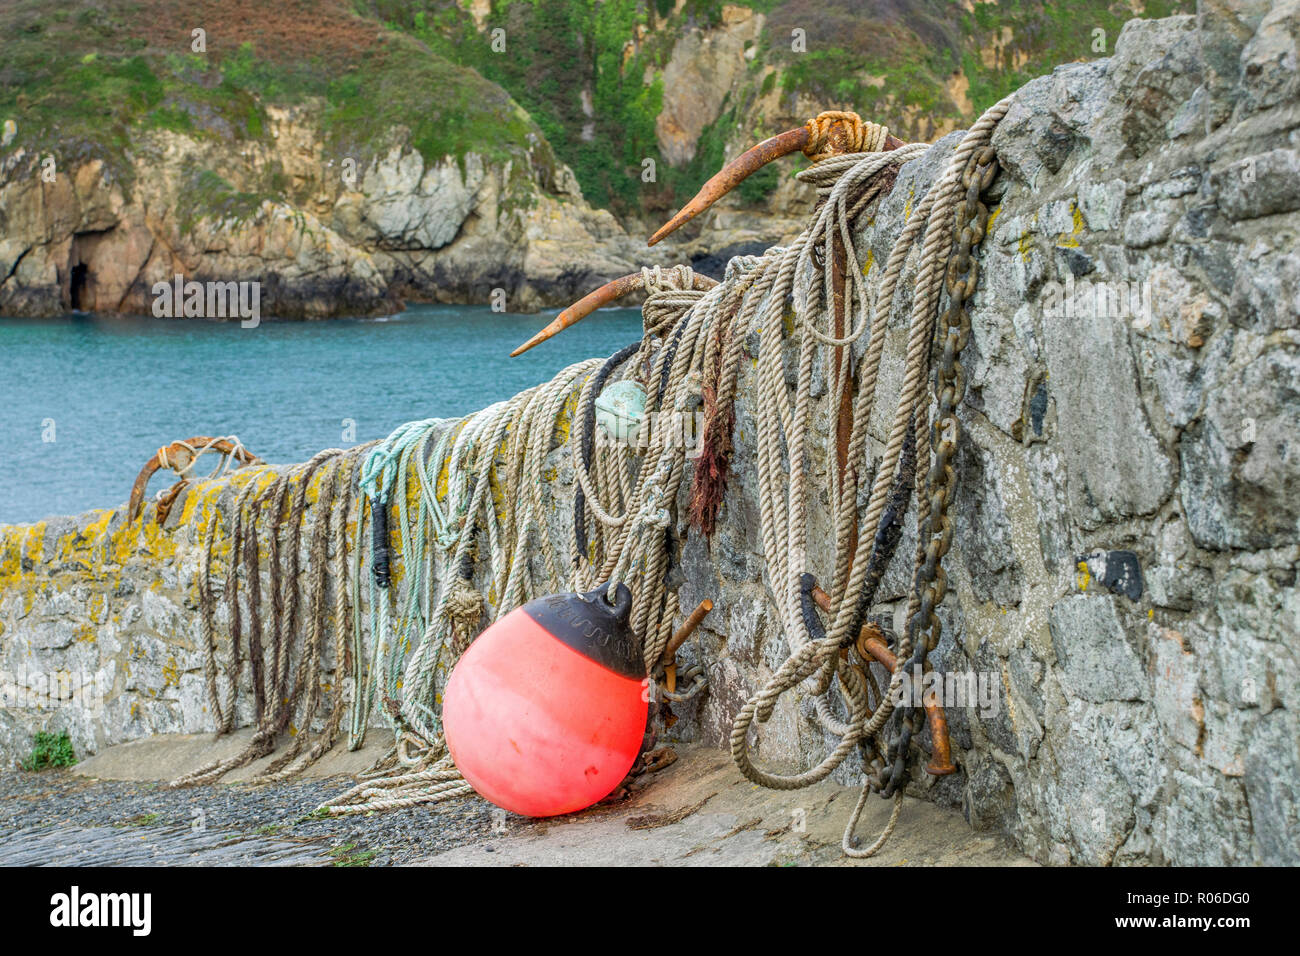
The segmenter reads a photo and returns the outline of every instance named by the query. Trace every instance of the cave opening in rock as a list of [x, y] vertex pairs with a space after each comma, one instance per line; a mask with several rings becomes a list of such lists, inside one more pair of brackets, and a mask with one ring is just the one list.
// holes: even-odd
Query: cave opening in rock
[[83, 310], [83, 298], [88, 281], [88, 267], [83, 263], [78, 263], [72, 267], [70, 278], [70, 308], [75, 311]]
[[105, 269], [112, 270], [115, 258], [100, 251], [101, 243], [112, 234], [113, 229], [81, 231], [73, 235], [68, 260], [68, 282], [65, 306], [72, 311], [93, 311], [98, 307], [103, 307], [102, 292], [98, 287], [98, 280], [102, 278]]

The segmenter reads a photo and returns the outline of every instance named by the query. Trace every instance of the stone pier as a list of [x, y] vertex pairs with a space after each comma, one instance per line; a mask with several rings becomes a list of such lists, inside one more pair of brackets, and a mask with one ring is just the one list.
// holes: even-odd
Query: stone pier
[[[1023, 88], [995, 137], [1003, 168], [974, 307], [955, 505], [956, 525], [936, 668], [974, 686], [972, 705], [949, 708], [956, 775], [918, 780], [913, 795], [962, 810], [973, 829], [1005, 833], [1028, 855], [1044, 863], [1300, 864], [1300, 493], [1300, 90], [1295, 69], [1300, 3], [1208, 5], [1205, 16], [1128, 23], [1111, 58], [1063, 66]], [[0, 757], [21, 758], [38, 729], [67, 729], [79, 754], [158, 733], [210, 731], [196, 613], [199, 530], [214, 512], [226, 516], [243, 481], [272, 479], [261, 471], [192, 486], [159, 529], [151, 506], [133, 523], [122, 508], [0, 529], [0, 665], [12, 703], [25, 674], [102, 674], [102, 700], [59, 705], [27, 695], [0, 710]], [[724, 748], [735, 712], [788, 655], [765, 581], [755, 488], [752, 372], [744, 362], [731, 475], [716, 535], [686, 539], [681, 609], [710, 597], [715, 608], [682, 656], [706, 668], [708, 691], [679, 710], [681, 740]], [[952, 152], [956, 133], [904, 168], [891, 194], [858, 238], [859, 263], [871, 279], [911, 211]], [[785, 771], [813, 763], [829, 743], [801, 700], [790, 697], [760, 731], [759, 757]], [[891, 325], [872, 436], [877, 457], [899, 381], [908, 297], [901, 295]], [[573, 490], [562, 421], [546, 488], [556, 541], [566, 540]], [[910, 524], [872, 613], [902, 615], [915, 526]], [[813, 501], [810, 563], [828, 576], [831, 520], [826, 501]], [[838, 784], [856, 784], [861, 767], [850, 759], [836, 774]], [[813, 459], [809, 487], [825, 486], [825, 456]], [[828, 437], [831, 421], [821, 394], [816, 427]]]

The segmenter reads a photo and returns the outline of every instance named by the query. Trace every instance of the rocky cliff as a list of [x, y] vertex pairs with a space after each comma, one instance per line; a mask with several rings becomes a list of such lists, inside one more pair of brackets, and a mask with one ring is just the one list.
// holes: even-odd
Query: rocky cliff
[[[150, 313], [156, 300], [154, 285], [182, 274], [187, 281], [260, 281], [262, 314], [291, 318], [388, 313], [401, 310], [403, 300], [491, 304], [501, 310], [526, 311], [572, 301], [609, 278], [632, 271], [645, 245], [631, 240], [609, 212], [588, 207], [566, 166], [539, 169], [528, 154], [501, 163], [472, 152], [430, 161], [400, 138], [389, 150], [361, 162], [328, 154], [307, 107], [287, 110], [266, 109], [271, 140], [241, 150], [166, 130], [150, 132], [134, 143], [125, 171], [93, 158], [45, 181], [41, 177], [41, 155], [19, 148], [0, 165], [0, 273], [0, 314], [45, 315], [75, 310]], [[292, 197], [263, 195], [257, 187], [269, 167], [293, 182]]]
[[749, 3], [631, 0], [455, 3], [449, 0], [289, 3], [80, 0], [50, 13], [15, 4], [0, 11], [0, 123], [0, 314], [49, 315], [72, 309], [149, 313], [159, 281], [258, 281], [264, 315], [307, 317], [392, 312], [405, 300], [479, 303], [518, 312], [566, 304], [635, 265], [689, 261], [717, 275], [717, 253], [749, 252], [797, 232], [813, 196], [793, 180], [794, 160], [759, 175], [665, 248], [648, 251], [641, 240], [728, 158], [759, 138], [802, 123], [823, 109], [856, 109], [912, 140], [932, 141], [1054, 63], [1107, 55], [1125, 17], [1174, 10], [1179, 2], [1068, 0], [1050, 4], [771, 0]]
[[[949, 709], [957, 774], [916, 780], [911, 795], [961, 807], [974, 827], [1006, 831], [1031, 856], [1048, 863], [1296, 864], [1300, 811], [1300, 514], [1293, 489], [1300, 486], [1300, 299], [1296, 236], [1300, 228], [1300, 88], [1296, 68], [1300, 2], [1206, 5], [1202, 15], [1128, 23], [1111, 58], [1062, 67], [1022, 88], [994, 137], [1003, 167], [973, 307], [954, 506], [955, 531], [936, 667], [947, 675], [976, 677], [988, 694]], [[102, 670], [108, 677], [98, 706], [13, 693], [27, 704], [0, 709], [0, 745], [11, 758], [23, 753], [35, 729], [68, 728], [79, 751], [156, 732], [210, 729], [195, 609], [199, 530], [211, 515], [226, 516], [242, 483], [272, 478], [262, 471], [192, 486], [160, 530], [148, 506], [142, 520], [128, 521], [123, 509], [0, 530], [0, 668], [13, 675]], [[715, 536], [686, 538], [681, 610], [708, 596], [716, 606], [682, 656], [708, 673], [707, 692], [678, 709], [677, 735], [723, 745], [736, 712], [789, 654], [765, 580], [754, 477], [756, 388], [749, 362], [743, 362], [731, 476]], [[855, 239], [862, 269], [873, 278], [909, 213], [951, 155], [953, 134], [901, 169], [892, 191]], [[760, 760], [787, 771], [820, 758], [829, 741], [803, 701], [783, 698], [756, 743]], [[567, 412], [560, 417], [543, 489], [555, 540], [569, 540], [573, 489]], [[909, 526], [872, 612], [896, 622], [904, 606], [915, 526]], [[892, 312], [880, 394], [898, 390], [908, 301]], [[830, 507], [813, 502], [808, 559], [817, 573], [829, 574]], [[809, 463], [809, 487], [826, 487], [830, 447]], [[814, 420], [829, 447], [832, 417], [823, 391]], [[871, 454], [876, 459], [888, 427], [882, 402]], [[858, 782], [854, 757], [836, 771], [843, 783]]]
[[321, 21], [315, 31], [260, 5], [199, 3], [185, 16], [171, 4], [79, 4], [73, 15], [39, 15], [17, 7], [0, 12], [0, 28], [13, 37], [0, 62], [0, 314], [49, 315], [72, 309], [149, 313], [155, 304], [154, 285], [182, 274], [187, 281], [260, 281], [262, 314], [292, 318], [398, 311], [403, 300], [479, 303], [517, 312], [566, 303], [646, 258], [644, 243], [630, 240], [609, 212], [588, 206], [570, 170], [557, 159], [541, 130], [501, 88], [404, 37], [330, 3], [309, 12]]

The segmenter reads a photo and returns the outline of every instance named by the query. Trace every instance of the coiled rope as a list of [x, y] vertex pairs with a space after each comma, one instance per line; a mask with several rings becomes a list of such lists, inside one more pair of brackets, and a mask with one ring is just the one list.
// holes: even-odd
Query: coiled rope
[[[909, 489], [918, 494], [918, 522], [926, 522], [925, 468], [913, 468], [905, 448], [927, 448], [928, 406], [922, 396], [962, 169], [1007, 111], [1009, 97], [985, 113], [967, 132], [943, 174], [913, 210], [876, 282], [849, 268], [845, 297], [852, 323], [842, 336], [829, 328], [830, 260], [836, 242], [858, 262], [854, 227], [891, 186], [898, 167], [926, 152], [922, 143], [880, 153], [887, 131], [867, 123], [854, 135], [864, 152], [822, 156], [826, 131], [812, 130], [810, 154], [823, 160], [798, 175], [820, 193], [813, 223], [788, 246], [729, 261], [723, 282], [696, 292], [689, 268], [644, 271], [643, 338], [609, 359], [575, 363], [551, 380], [461, 420], [409, 422], [377, 445], [316, 456], [296, 477], [331, 462], [337, 515], [313, 530], [308, 575], [324, 568], [322, 535], [335, 537], [334, 682], [355, 686], [349, 702], [340, 692], [314, 745], [296, 745], [274, 764], [273, 779], [300, 769], [332, 745], [349, 710], [349, 747], [360, 748], [375, 712], [396, 734], [396, 743], [359, 785], [316, 812], [347, 815], [439, 801], [470, 792], [450, 760], [441, 732], [438, 698], [453, 663], [482, 625], [535, 597], [565, 589], [584, 591], [606, 581], [625, 583], [634, 594], [630, 620], [652, 677], [662, 674], [660, 662], [677, 610], [670, 572], [690, 523], [710, 532], [722, 497], [745, 343], [757, 335], [754, 408], [761, 534], [766, 578], [791, 655], [737, 714], [731, 735], [731, 755], [746, 777], [769, 788], [794, 789], [827, 778], [857, 746], [873, 758], [885, 758], [881, 735], [903, 674], [897, 669], [884, 693], [865, 669], [842, 654], [884, 569], [874, 547], [849, 548], [851, 534], [868, 543], [894, 538]], [[291, 680], [287, 663], [296, 638], [298, 597], [272, 584], [275, 617], [269, 649], [262, 646], [257, 545], [269, 502], [273, 565], [285, 563], [279, 543], [289, 478], [284, 474], [254, 499], [255, 480], [243, 488], [233, 514], [225, 590], [230, 631], [224, 700], [219, 692], [211, 571], [217, 521], [207, 527], [200, 588], [209, 696], [220, 730], [231, 731], [246, 642], [259, 729], [246, 753], [177, 781], [206, 780], [267, 752], [293, 715], [302, 734], [323, 698], [314, 684], [322, 680], [324, 585], [307, 587], [305, 653]], [[815, 455], [813, 380], [819, 353], [826, 356], [829, 402], [851, 396], [850, 467], [830, 482], [836, 558], [830, 574], [831, 615], [825, 628], [809, 603], [808, 468]], [[789, 776], [761, 770], [749, 756], [749, 732], [770, 717], [780, 696], [812, 677], [818, 723], [839, 740], [816, 766]], [[918, 246], [903, 383], [861, 523], [857, 506], [889, 315], [908, 255]], [[637, 446], [595, 440], [593, 403], [608, 383], [631, 379], [645, 387], [648, 436]], [[399, 572], [386, 588], [372, 578], [366, 601], [360, 584], [367, 526], [381, 511], [393, 521]], [[684, 424], [702, 415], [704, 452], [693, 473], [687, 515], [677, 514], [688, 451]], [[574, 496], [570, 540], [554, 540], [555, 494], [571, 470]], [[846, 854], [868, 857], [882, 846], [898, 819], [900, 790], [885, 833], [865, 850], [852, 846], [866, 786], [842, 839]], [[246, 640], [238, 593], [241, 548], [248, 611]], [[869, 336], [856, 376], [848, 363], [851, 344]], [[300, 495], [289, 506], [289, 519], [303, 519]], [[896, 650], [901, 662], [911, 653], [909, 634]], [[789, 339], [796, 339], [793, 369], [786, 367]], [[832, 686], [846, 714], [836, 717]], [[368, 645], [362, 605], [370, 606]]]
[[[883, 760], [885, 751], [879, 734], [892, 712], [904, 671], [898, 667], [873, 712], [868, 705], [865, 674], [838, 652], [857, 613], [857, 599], [867, 575], [872, 549], [858, 549], [850, 566], [848, 540], [854, 532], [863, 541], [875, 540], [889, 495], [900, 474], [900, 459], [909, 431], [919, 447], [928, 430], [928, 408], [920, 399], [926, 378], [944, 262], [951, 244], [952, 212], [962, 194], [961, 175], [973, 153], [985, 145], [1011, 102], [1008, 97], [985, 112], [964, 136], [945, 171], [921, 201], [892, 248], [873, 302], [869, 304], [854, 269], [850, 300], [858, 305], [860, 323], [848, 337], [836, 340], [812, 326], [800, 344], [794, 409], [789, 406], [777, 316], [768, 310], [759, 360], [759, 408], [771, 402], [780, 412], [761, 421], [758, 445], [759, 494], [768, 574], [793, 651], [771, 680], [742, 707], [733, 725], [730, 750], [739, 769], [754, 782], [777, 789], [797, 789], [827, 778], [859, 744]], [[903, 266], [920, 236], [920, 259], [915, 279], [903, 380], [888, 441], [874, 479], [865, 518], [857, 525], [857, 483], [853, 469], [833, 492], [837, 562], [832, 588], [832, 625], [824, 636], [812, 636], [803, 612], [807, 599], [807, 493], [804, 485], [814, 343], [847, 344], [871, 328], [853, 408], [848, 460], [862, 462], [890, 311]], [[767, 721], [781, 695], [816, 674], [817, 717], [824, 728], [841, 739], [813, 768], [793, 775], [772, 774], [755, 766], [749, 754], [748, 733], [753, 724]], [[818, 238], [829, 256], [831, 216], [846, 249], [853, 249], [848, 220], [857, 201], [848, 191], [856, 169], [845, 156], [808, 171], [810, 178], [837, 177], [800, 254]], [[901, 790], [884, 834], [865, 850], [853, 847], [853, 836], [868, 790], [867, 784], [846, 827], [841, 848], [850, 856], [871, 856], [883, 845], [897, 820]], [[831, 719], [828, 692], [837, 677], [848, 714], [845, 721]], [[824, 290], [815, 281], [804, 286], [809, 317], [823, 312]], [[925, 469], [917, 469], [918, 520], [923, 528], [929, 504], [920, 481]], [[910, 651], [905, 635], [897, 655], [903, 660]], [[909, 619], [917, 610], [918, 596], [909, 596]], [[787, 473], [780, 439], [789, 450]], [[840, 374], [840, 388], [848, 387], [849, 376]]]

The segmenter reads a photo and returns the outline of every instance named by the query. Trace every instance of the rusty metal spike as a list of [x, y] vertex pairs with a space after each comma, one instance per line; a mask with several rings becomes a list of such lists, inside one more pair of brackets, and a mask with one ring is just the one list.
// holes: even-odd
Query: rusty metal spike
[[738, 156], [710, 179], [680, 212], [651, 236], [647, 244], [653, 245], [707, 209], [750, 175], [768, 163], [778, 158], [803, 149], [808, 143], [810, 131], [806, 125], [779, 134], [763, 141]]
[[642, 281], [642, 275], [638, 272], [615, 279], [608, 282], [564, 310], [550, 323], [522, 345], [518, 347], [509, 354], [514, 358], [580, 321], [594, 311], [622, 297], [640, 286]]
[[[612, 280], [565, 309], [555, 319], [526, 342], [511, 352], [511, 357], [517, 356], [576, 324], [595, 311], [642, 287], [642, 273], [638, 272]], [[693, 287], [698, 291], [705, 291], [717, 284], [715, 280], [697, 273], [694, 278]]]
[[[807, 151], [812, 133], [813, 120], [804, 126], [786, 131], [761, 142], [733, 160], [707, 182], [685, 207], [649, 238], [648, 245], [655, 244], [709, 208], [753, 173], [769, 162], [796, 151]], [[891, 135], [886, 135], [884, 150], [894, 150], [905, 144], [903, 140]], [[831, 152], [842, 152], [847, 148], [837, 139], [828, 144]]]

